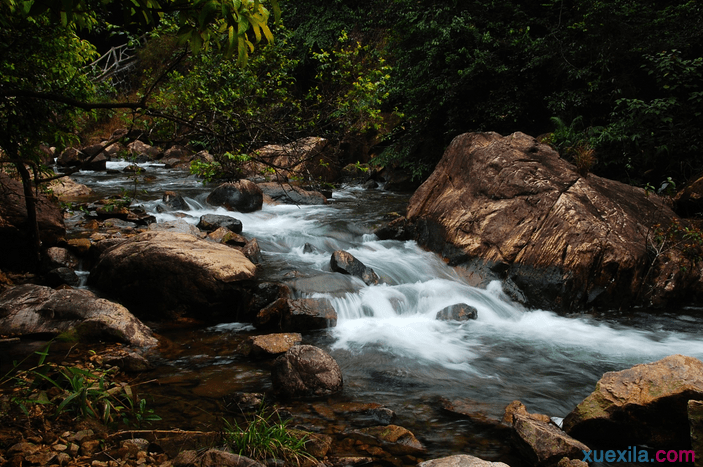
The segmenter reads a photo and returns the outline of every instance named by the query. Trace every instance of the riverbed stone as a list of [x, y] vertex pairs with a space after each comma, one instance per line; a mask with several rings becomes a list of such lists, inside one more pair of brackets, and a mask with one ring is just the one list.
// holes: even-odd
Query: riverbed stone
[[251, 288], [251, 298], [248, 307], [253, 313], [254, 316], [262, 309], [281, 298], [287, 299], [291, 297], [291, 290], [287, 285], [277, 282], [261, 281]]
[[75, 255], [66, 248], [58, 247], [52, 247], [44, 250], [42, 257], [42, 269], [46, 270], [50, 270], [62, 267], [74, 269], [79, 265], [80, 261]]
[[533, 465], [544, 466], [556, 465], [562, 458], [567, 457], [571, 459], [583, 459], [583, 451], [590, 451], [589, 447], [570, 436], [550, 422], [545, 422], [532, 417], [519, 414], [515, 414], [513, 424], [514, 434], [513, 439], [518, 449]]
[[283, 314], [282, 326], [284, 330], [293, 331], [307, 331], [315, 329], [324, 329], [336, 326], [337, 320], [337, 314], [334, 308], [327, 299], [317, 298], [310, 298], [308, 299], [300, 299], [288, 300], [288, 311]]
[[226, 317], [235, 321], [246, 312], [248, 282], [256, 277], [256, 266], [237, 250], [227, 246], [199, 239], [188, 234], [160, 231], [147, 231], [107, 249], [101, 256], [89, 275], [90, 283], [126, 304], [136, 315], [157, 318], [173, 317], [185, 314], [208, 321]]
[[163, 153], [162, 150], [158, 147], [147, 144], [140, 140], [135, 140], [127, 145], [127, 149], [130, 153], [133, 158], [145, 155], [151, 160], [157, 159], [164, 154]]
[[87, 170], [102, 171], [106, 170], [106, 162], [110, 160], [110, 156], [105, 150], [103, 144], [96, 144], [82, 148], [68, 148], [61, 153], [57, 159], [57, 165], [61, 167], [78, 167], [86, 164], [83, 168]]
[[362, 262], [349, 253], [343, 250], [337, 250], [331, 255], [330, 264], [332, 271], [359, 277], [365, 284], [370, 285], [378, 284], [380, 279], [373, 269], [368, 267]]
[[302, 188], [286, 183], [272, 182], [258, 184], [263, 193], [276, 203], [302, 205], [320, 205], [327, 204], [327, 198], [322, 194], [316, 191], [309, 191]]
[[283, 396], [292, 398], [311, 397], [316, 397], [334, 394], [342, 390], [343, 386], [343, 379], [341, 369], [337, 363], [331, 356], [321, 349], [310, 345], [298, 345], [293, 347], [274, 361], [274, 366], [272, 370], [272, 379], [274, 390]]
[[259, 311], [256, 316], [255, 325], [263, 329], [278, 329], [291, 332], [301, 332], [327, 328], [336, 326], [337, 314], [328, 299], [292, 299], [280, 298]]
[[276, 333], [249, 337], [251, 348], [250, 355], [254, 357], [270, 357], [285, 353], [294, 346], [302, 342], [302, 335], [299, 333]]
[[426, 461], [419, 463], [417, 467], [511, 467], [506, 464], [501, 462], [492, 462], [484, 460], [474, 456], [463, 454], [459, 454]]
[[519, 132], [506, 136], [490, 133], [465, 133], [454, 139], [432, 174], [417, 190], [409, 201], [406, 219], [396, 220], [376, 233], [380, 238], [415, 239], [422, 246], [442, 254], [450, 265], [464, 267], [480, 286], [496, 279], [511, 282], [526, 296], [530, 307], [566, 311], [597, 307], [615, 309], [636, 304], [663, 306], [669, 304], [699, 302], [703, 297], [702, 265], [687, 263], [680, 249], [675, 247], [666, 251], [653, 263], [650, 255], [656, 244], [652, 231], [657, 224], [665, 229], [674, 222], [685, 225], [661, 198], [642, 189], [589, 174], [583, 175], [549, 146]]
[[363, 286], [349, 275], [334, 273], [324, 272], [315, 276], [307, 277], [297, 274], [293, 274], [287, 277], [286, 282], [290, 288], [301, 294], [312, 294], [319, 293], [328, 294], [336, 296], [343, 296], [346, 294], [358, 292]]
[[149, 347], [157, 345], [157, 341], [153, 336], [151, 330], [135, 317], [123, 306], [98, 297], [92, 292], [85, 290], [69, 289], [55, 290], [48, 287], [30, 284], [25, 284], [6, 290], [0, 297], [0, 334], [21, 336], [25, 335], [42, 334], [56, 335], [70, 333], [87, 342], [96, 342], [100, 340], [108, 340], [126, 343], [138, 347]]
[[186, 211], [191, 210], [182, 195], [174, 191], [165, 191], [162, 198], [162, 202], [164, 207], [168, 210], [173, 211]]
[[73, 269], [66, 267], [60, 267], [48, 271], [45, 276], [47, 284], [52, 287], [56, 287], [65, 284], [71, 286], [78, 286], [80, 283], [80, 279]]
[[183, 219], [176, 219], [174, 220], [150, 224], [148, 229], [151, 231], [160, 231], [173, 232], [192, 235], [196, 237], [200, 237], [202, 233], [196, 226]]
[[458, 321], [465, 321], [478, 319], [478, 310], [473, 306], [463, 303], [459, 303], [444, 308], [437, 313], [436, 318], [438, 320], [451, 321], [449, 320]]
[[231, 216], [211, 214], [207, 214], [200, 217], [197, 227], [202, 230], [210, 232], [214, 231], [222, 227], [224, 227], [237, 234], [241, 234], [243, 226], [241, 221]]
[[48, 185], [53, 195], [57, 197], [59, 201], [66, 202], [83, 200], [94, 195], [94, 191], [90, 188], [83, 184], [80, 184], [67, 176], [53, 181]]
[[261, 210], [263, 203], [263, 191], [254, 183], [246, 179], [233, 182], [225, 183], [214, 189], [207, 198], [207, 203], [216, 206], [222, 206], [231, 211], [237, 211], [246, 213]]
[[252, 238], [251, 240], [247, 241], [245, 245], [240, 248], [242, 252], [252, 263], [257, 264], [261, 263], [263, 261], [263, 257], [257, 238]]
[[397, 455], [417, 455], [425, 452], [426, 448], [415, 436], [412, 432], [403, 427], [396, 425], [383, 425], [345, 431], [345, 435], [350, 438], [359, 440], [366, 444], [378, 446], [391, 453]]
[[506, 408], [502, 422], [511, 426], [515, 424], [517, 416], [521, 416], [533, 419], [533, 420], [544, 423], [550, 423], [551, 419], [548, 415], [533, 413], [529, 413], [523, 403], [517, 400], [510, 403]]
[[245, 237], [232, 231], [225, 227], [220, 227], [214, 231], [207, 234], [207, 239], [215, 242], [224, 244], [235, 247], [242, 247], [246, 246], [248, 242]]
[[596, 385], [595, 390], [564, 419], [563, 426], [565, 431], [574, 437], [594, 445], [611, 446], [646, 445], [653, 448], [670, 449], [684, 448], [690, 446], [690, 432], [688, 414], [688, 400], [703, 400], [703, 362], [695, 358], [681, 355], [673, 355], [655, 362], [637, 365], [622, 371], [605, 373]]

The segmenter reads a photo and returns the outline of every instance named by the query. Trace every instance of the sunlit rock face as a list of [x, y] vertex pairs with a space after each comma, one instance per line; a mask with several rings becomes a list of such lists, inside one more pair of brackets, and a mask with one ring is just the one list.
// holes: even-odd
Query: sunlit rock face
[[242, 252], [224, 245], [199, 239], [193, 235], [163, 231], [149, 231], [122, 242], [105, 251], [91, 272], [90, 281], [100, 290], [118, 300], [139, 316], [147, 316], [152, 319], [169, 318], [183, 314], [207, 321], [213, 321], [225, 317], [236, 320], [243, 309], [247, 286], [243, 284], [255, 278], [257, 268]]
[[665, 249], [653, 263], [652, 251], [658, 247], [653, 233], [657, 225], [667, 228], [678, 217], [660, 198], [641, 189], [588, 174], [584, 176], [550, 147], [523, 133], [517, 133], [504, 137], [496, 133], [470, 133], [455, 137], [433, 173], [414, 194], [409, 203], [407, 217], [396, 220], [378, 232], [380, 237], [414, 239], [427, 248], [440, 252], [450, 263], [468, 268], [477, 283], [499, 278], [526, 296], [530, 306], [561, 310], [571, 310], [595, 307], [615, 308], [632, 304], [663, 305], [682, 300], [698, 300], [702, 295], [700, 267], [695, 264], [680, 267], [688, 260], [675, 248]]

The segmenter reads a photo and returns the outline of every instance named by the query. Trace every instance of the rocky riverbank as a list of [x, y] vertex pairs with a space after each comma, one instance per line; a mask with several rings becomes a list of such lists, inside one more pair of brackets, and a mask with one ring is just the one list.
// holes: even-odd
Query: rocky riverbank
[[[158, 333], [158, 329], [211, 325], [234, 321], [252, 324], [251, 332], [231, 352], [243, 363], [271, 375], [264, 399], [273, 400], [292, 427], [310, 433], [310, 451], [318, 460], [310, 465], [471, 465], [482, 462], [469, 456], [427, 460], [429, 433], [414, 433], [398, 424], [395, 411], [376, 402], [335, 399], [349, 382], [337, 362], [325, 351], [304, 341], [304, 336], [336, 326], [338, 315], [329, 298], [301, 296], [313, 284], [333, 297], [371, 285], [380, 286], [390, 279], [364, 264], [347, 251], [335, 249], [325, 262], [325, 273], [313, 278], [292, 270], [285, 281], [269, 281], [258, 276], [262, 260], [257, 241], [236, 213], [256, 211], [265, 203], [283, 202], [324, 206], [326, 196], [298, 187], [281, 188], [286, 197], [266, 185], [249, 180], [220, 186], [207, 199], [231, 211], [222, 215], [160, 223], [121, 196], [93, 202], [76, 202], [65, 219], [74, 238], [47, 237], [42, 274], [29, 279], [43, 284], [10, 284], [0, 297], [0, 335], [31, 340], [39, 333], [96, 345], [102, 340], [123, 343], [117, 351], [88, 354], [68, 366], [82, 371], [119, 373], [115, 392], [153, 365], [174, 345]], [[383, 231], [395, 238], [412, 238], [443, 253], [452, 264], [462, 265], [484, 286], [490, 278], [504, 278], [513, 296], [532, 304], [541, 299], [562, 310], [607, 304], [607, 298], [629, 291], [622, 303], [637, 302], [635, 278], [667, 282], [666, 294], [646, 296], [652, 303], [675, 303], [685, 290], [697, 290], [691, 274], [665, 272], [686, 252], [661, 248], [657, 263], [642, 266], [640, 242], [647, 242], [645, 211], [653, 209], [665, 224], [678, 220], [663, 203], [636, 189], [617, 187], [597, 178], [569, 175], [570, 168], [546, 147], [519, 133], [506, 139], [491, 134], [468, 136], [448, 150], [458, 152], [453, 162], [445, 162], [412, 199], [408, 214]], [[623, 375], [605, 375], [592, 394], [565, 419], [564, 430], [549, 416], [530, 413], [518, 400], [510, 404], [502, 421], [483, 414], [479, 402], [469, 399], [436, 400], [431, 403], [504, 441], [506, 447], [493, 455], [513, 466], [577, 464], [589, 447], [622, 449], [632, 442], [658, 449], [686, 449], [701, 436], [688, 427], [698, 425], [696, 410], [703, 395], [700, 361], [675, 355], [652, 365], [625, 370]], [[252, 461], [209, 449], [223, 447], [221, 429], [176, 433], [168, 428], [114, 433], [97, 426], [75, 428], [66, 414], [54, 417], [65, 388], [35, 393], [34, 402], [18, 405], [17, 386], [6, 385], [1, 398], [7, 428], [0, 437], [0, 456], [12, 465], [255, 465]], [[198, 389], [199, 394], [218, 401], [228, 396], [238, 415], [255, 416], [262, 394], [231, 394], [215, 380]], [[438, 320], [462, 323], [479, 318], [485, 310], [458, 301], [431, 313]], [[187, 216], [188, 205], [178, 192], [166, 191], [157, 209]], [[622, 387], [657, 396], [643, 401], [623, 392], [613, 401], [597, 392], [606, 385], [614, 395]], [[80, 266], [91, 269], [90, 281], [102, 296], [71, 287], [80, 284]], [[480, 174], [493, 173], [493, 184], [477, 183]], [[676, 415], [662, 425], [662, 406]], [[308, 254], [319, 254], [312, 245], [305, 245]], [[605, 429], [606, 440], [592, 435]], [[179, 384], [174, 377], [162, 384]], [[517, 221], [507, 214], [519, 213]]]

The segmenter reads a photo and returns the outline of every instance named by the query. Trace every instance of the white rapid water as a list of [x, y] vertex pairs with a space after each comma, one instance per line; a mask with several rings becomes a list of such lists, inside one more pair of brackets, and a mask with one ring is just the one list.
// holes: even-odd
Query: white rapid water
[[[606, 313], [597, 318], [586, 315], [562, 316], [546, 310], [528, 310], [510, 301], [496, 281], [483, 290], [468, 285], [457, 271], [447, 265], [435, 254], [422, 250], [413, 242], [379, 241], [371, 232], [388, 210], [401, 210], [407, 198], [387, 193], [348, 189], [337, 192], [328, 206], [266, 206], [258, 213], [234, 213], [207, 205], [204, 200], [210, 189], [197, 189], [190, 179], [180, 181], [170, 178], [151, 191], [188, 187], [190, 211], [158, 213], [156, 207], [161, 203], [153, 194], [142, 204], [162, 222], [186, 216], [185, 220], [196, 225], [201, 215], [208, 213], [230, 215], [242, 220], [244, 236], [258, 238], [264, 257], [261, 274], [265, 279], [286, 281], [295, 288], [296, 296], [329, 298], [339, 316], [337, 325], [324, 334], [307, 339], [330, 350], [345, 371], [345, 391], [378, 399], [399, 397], [417, 401], [425, 396], [468, 397], [490, 404], [488, 411], [498, 416], [509, 400], [520, 399], [532, 410], [563, 417], [589, 392], [604, 371], [618, 370], [678, 353], [703, 358], [703, 324], [679, 310], [668, 314], [648, 314], [645, 309], [635, 314]], [[329, 260], [333, 250], [344, 249], [376, 271], [384, 283], [367, 287], [360, 280], [330, 272]], [[434, 318], [439, 310], [456, 303], [465, 303], [478, 309], [478, 319], [464, 322], [440, 321]], [[321, 278], [313, 287], [298, 278], [317, 277]], [[314, 251], [304, 253], [306, 243]]]

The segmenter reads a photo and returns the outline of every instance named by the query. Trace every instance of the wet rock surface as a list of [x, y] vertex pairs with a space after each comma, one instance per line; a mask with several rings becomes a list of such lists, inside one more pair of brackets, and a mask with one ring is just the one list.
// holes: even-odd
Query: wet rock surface
[[364, 428], [356, 430], [351, 430], [347, 434], [350, 438], [359, 440], [367, 444], [380, 446], [389, 452], [396, 455], [417, 455], [423, 453], [426, 449], [424, 445], [416, 438], [412, 432], [400, 426], [394, 425], [379, 426]]
[[366, 285], [378, 284], [380, 280], [379, 276], [375, 273], [373, 269], [368, 267], [348, 252], [342, 250], [338, 250], [333, 253], [330, 260], [330, 264], [332, 271], [359, 277]]
[[296, 331], [300, 332], [326, 328], [335, 326], [337, 321], [337, 314], [335, 310], [327, 299], [292, 299], [280, 298], [259, 311], [256, 316], [255, 325], [263, 329], [279, 329], [285, 331]]
[[240, 220], [230, 216], [210, 214], [207, 214], [200, 217], [197, 227], [202, 230], [210, 232], [218, 229], [224, 227], [233, 232], [238, 234], [242, 233], [243, 226]]
[[436, 316], [436, 319], [447, 321], [451, 320], [456, 321], [463, 321], [474, 320], [478, 318], [478, 311], [475, 307], [462, 303], [449, 306], [439, 311]]

